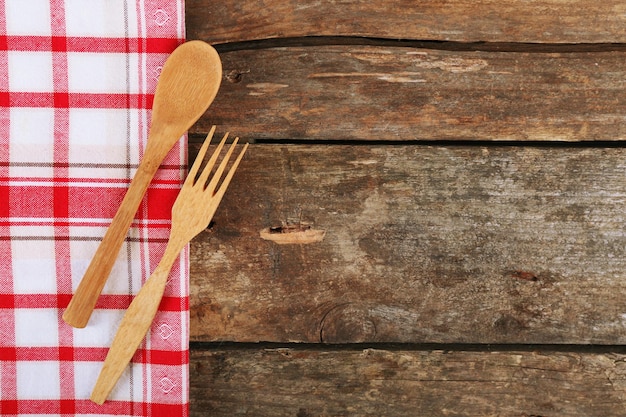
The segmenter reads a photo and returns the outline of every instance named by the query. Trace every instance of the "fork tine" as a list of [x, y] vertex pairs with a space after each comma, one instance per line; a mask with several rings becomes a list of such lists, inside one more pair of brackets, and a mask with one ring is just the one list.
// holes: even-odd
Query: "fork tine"
[[189, 170], [186, 180], [184, 181], [184, 185], [192, 185], [195, 181], [195, 179], [205, 156], [217, 126], [213, 125], [211, 129], [204, 141], [200, 149], [192, 166]]
[[228, 163], [236, 145], [239, 139], [240, 138], [236, 137], [230, 146], [227, 152], [223, 158], [214, 175], [208, 185], [204, 188], [212, 193], [214, 192], [216, 188], [218, 183], [222, 177], [224, 171]]
[[215, 197], [220, 201], [226, 190], [241, 160], [249, 145], [249, 143], [246, 143], [234, 162], [223, 181], [219, 188], [215, 194]]
[[227, 132], [211, 156], [209, 160], [197, 179], [194, 184], [200, 184], [204, 186], [207, 181], [212, 169], [216, 162], [229, 135], [229, 133]]

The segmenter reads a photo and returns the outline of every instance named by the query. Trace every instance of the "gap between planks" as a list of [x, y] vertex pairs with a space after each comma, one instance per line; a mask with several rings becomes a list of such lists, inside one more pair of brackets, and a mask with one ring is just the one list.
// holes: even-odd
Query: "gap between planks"
[[245, 342], [203, 342], [191, 341], [189, 350], [196, 351], [227, 350], [244, 350], [248, 351], [288, 349], [296, 351], [300, 350], [329, 352], [334, 351], [360, 351], [369, 349], [391, 351], [403, 351], [422, 352], [435, 351], [458, 352], [481, 352], [485, 353], [498, 352], [536, 352], [549, 353], [616, 354], [626, 354], [626, 345], [596, 345], [574, 344], [491, 344], [469, 343], [351, 343], [338, 344], [318, 343], [296, 343], [262, 342], [255, 343]]
[[[585, 141], [571, 142], [554, 140], [550, 141], [529, 141], [475, 140], [462, 139], [456, 140], [409, 140], [405, 141], [367, 140], [352, 140], [330, 139], [322, 140], [310, 139], [283, 139], [247, 138], [246, 142], [258, 145], [305, 145], [309, 146], [316, 145], [339, 146], [412, 146], [457, 148], [466, 147], [513, 147], [579, 149], [594, 148], [598, 149], [605, 148], [626, 148], [626, 141]], [[188, 144], [202, 144], [206, 137], [206, 133], [193, 132], [188, 135]], [[231, 143], [237, 133], [232, 131], [230, 139], [226, 143]], [[227, 126], [217, 126], [223, 131]]]
[[255, 50], [290, 47], [342, 46], [367, 46], [398, 47], [461, 52], [480, 52], [559, 53], [617, 52], [626, 52], [626, 43], [542, 43], [520, 42], [469, 42], [430, 40], [391, 39], [368, 37], [345, 36], [309, 36], [305, 37], [275, 38], [224, 43], [217, 43], [213, 45], [219, 53], [247, 50]]

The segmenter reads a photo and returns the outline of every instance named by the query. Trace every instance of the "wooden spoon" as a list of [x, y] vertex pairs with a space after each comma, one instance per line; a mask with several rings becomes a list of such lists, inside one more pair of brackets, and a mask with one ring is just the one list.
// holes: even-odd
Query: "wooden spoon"
[[189, 41], [179, 46], [166, 60], [159, 78], [154, 98], [151, 126], [144, 156], [119, 208], [68, 306], [63, 315], [63, 319], [73, 327], [81, 328], [85, 327], [89, 319], [113, 266], [136, 212], [153, 177], [165, 157], [174, 145], [182, 136], [204, 113], [216, 96], [222, 79], [222, 68], [219, 56], [213, 47], [203, 41]]

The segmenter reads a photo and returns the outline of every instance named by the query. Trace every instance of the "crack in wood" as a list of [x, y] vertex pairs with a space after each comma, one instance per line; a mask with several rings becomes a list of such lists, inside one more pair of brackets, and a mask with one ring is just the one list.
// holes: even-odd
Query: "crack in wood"
[[260, 231], [260, 237], [265, 240], [272, 241], [278, 244], [308, 244], [320, 242], [324, 239], [325, 234], [325, 230], [320, 230], [314, 229], [309, 225], [299, 223], [297, 224], [288, 224], [280, 226], [268, 227]]

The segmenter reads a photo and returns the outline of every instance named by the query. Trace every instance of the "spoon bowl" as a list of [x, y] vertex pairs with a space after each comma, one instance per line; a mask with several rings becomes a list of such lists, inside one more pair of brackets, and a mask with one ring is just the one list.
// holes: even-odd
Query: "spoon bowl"
[[167, 60], [161, 72], [155, 93], [152, 111], [152, 121], [144, 161], [151, 150], [155, 147], [167, 153], [180, 138], [205, 112], [216, 96], [222, 79], [222, 68], [219, 56], [215, 49], [203, 41], [194, 40], [185, 43], [178, 47]]

